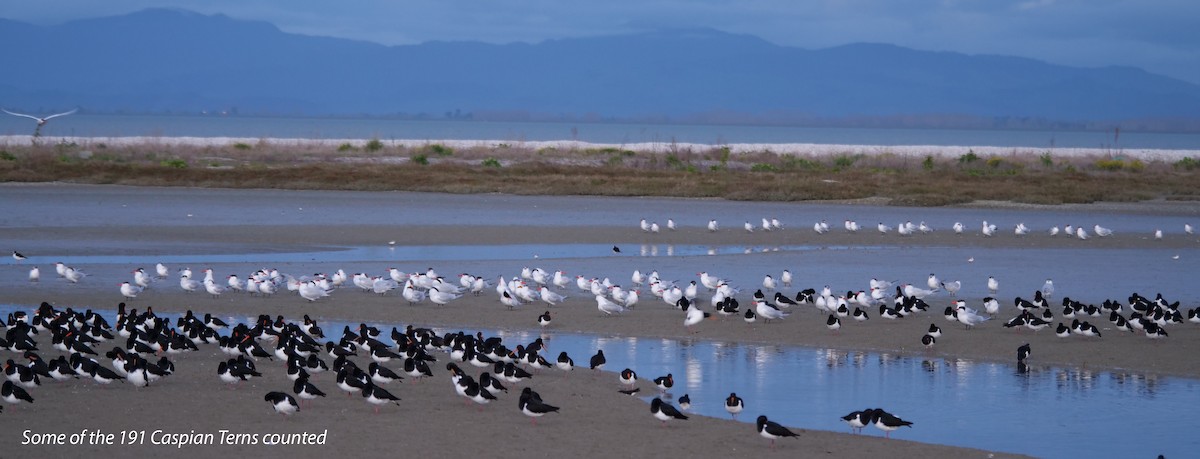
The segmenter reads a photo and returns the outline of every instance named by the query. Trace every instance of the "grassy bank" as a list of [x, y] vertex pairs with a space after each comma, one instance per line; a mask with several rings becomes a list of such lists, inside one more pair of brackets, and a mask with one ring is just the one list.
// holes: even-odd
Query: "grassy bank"
[[889, 153], [885, 147], [872, 154], [793, 155], [770, 152], [731, 153], [728, 148], [684, 149], [661, 152], [636, 151], [617, 148], [530, 148], [506, 145], [457, 149], [436, 143], [414, 146], [389, 145], [377, 140], [332, 145], [300, 141], [215, 144], [211, 145], [171, 145], [148, 139], [145, 143], [111, 146], [101, 143], [9, 146], [0, 151], [0, 181], [248, 188], [423, 191], [457, 193], [499, 192], [517, 194], [705, 197], [739, 200], [787, 201], [886, 198], [898, 205], [937, 206], [981, 200], [997, 200], [1041, 204], [1142, 201], [1151, 199], [1200, 200], [1199, 161], [1193, 158], [1171, 161], [1124, 158], [1117, 152], [1100, 156], [1056, 156], [1050, 151], [983, 156], [969, 150], [958, 155], [934, 154], [921, 155]]

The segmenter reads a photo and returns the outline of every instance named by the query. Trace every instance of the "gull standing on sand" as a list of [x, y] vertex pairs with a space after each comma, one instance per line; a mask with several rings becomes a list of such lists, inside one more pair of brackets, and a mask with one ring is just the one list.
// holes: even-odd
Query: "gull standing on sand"
[[1050, 298], [1055, 293], [1055, 288], [1052, 280], [1048, 278], [1045, 282], [1041, 289], [1042, 296], [1046, 298]]
[[120, 291], [123, 296], [127, 299], [132, 299], [137, 297], [137, 295], [141, 293], [142, 289], [141, 287], [132, 284], [128, 282], [123, 282], [120, 286]]
[[973, 309], [967, 307], [965, 301], [961, 300], [956, 302], [956, 313], [958, 321], [964, 324], [969, 329], [990, 319], [990, 317], [986, 317], [979, 314]]
[[546, 287], [542, 286], [539, 292], [540, 298], [541, 300], [549, 305], [553, 306], [557, 305], [562, 302], [566, 298], [562, 295], [557, 293], [550, 290]]
[[776, 289], [776, 283], [773, 277], [767, 274], [762, 281], [763, 288], [770, 291]]
[[763, 300], [757, 300], [755, 303], [755, 309], [756, 315], [762, 317], [766, 321], [782, 319], [788, 316], [788, 314], [783, 312], [774, 306], [769, 304]]
[[996, 227], [995, 225], [989, 224], [986, 220], [982, 222], [982, 227], [981, 231], [983, 235], [987, 237], [991, 237], [995, 235]]
[[943, 282], [942, 287], [952, 296], [956, 296], [956, 294], [961, 288], [961, 281], [953, 281], [951, 282]]
[[613, 314], [623, 314], [627, 308], [622, 307], [622, 306], [611, 301], [603, 295], [596, 295], [595, 297], [599, 311], [603, 313], [607, 316], [611, 316]]
[[77, 112], [79, 108], [65, 112], [54, 114], [44, 117], [38, 117], [38, 116], [12, 112], [5, 109], [0, 109], [5, 113], [15, 116], [29, 118], [35, 120], [37, 123], [33, 137], [36, 138], [40, 137], [40, 130], [50, 119], [70, 115]]

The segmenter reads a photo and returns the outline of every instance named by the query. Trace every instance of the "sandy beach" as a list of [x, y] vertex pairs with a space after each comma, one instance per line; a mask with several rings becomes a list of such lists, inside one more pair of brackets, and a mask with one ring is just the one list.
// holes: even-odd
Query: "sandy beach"
[[[211, 347], [175, 357], [178, 372], [158, 385], [140, 389], [117, 383], [101, 387], [89, 381], [48, 382], [32, 391], [35, 405], [6, 405], [0, 417], [0, 450], [56, 458], [90, 453], [104, 458], [124, 454], [211, 456], [242, 453], [268, 456], [393, 453], [526, 457], [533, 454], [720, 457], [769, 453], [768, 444], [749, 424], [700, 416], [662, 428], [643, 402], [614, 391], [615, 374], [545, 372], [527, 384], [563, 410], [531, 424], [517, 409], [515, 391], [480, 410], [454, 395], [441, 360], [430, 380], [388, 388], [403, 399], [399, 406], [384, 406], [377, 416], [360, 397], [336, 393], [332, 373], [314, 377], [331, 395], [287, 418], [273, 414], [261, 397], [269, 390], [289, 391], [290, 385], [279, 362], [259, 362], [265, 377], [235, 390], [224, 387], [213, 374], [222, 357]], [[441, 225], [436, 218], [374, 212], [370, 199], [398, 201], [403, 209], [433, 207], [462, 198], [403, 194], [208, 190], [12, 184], [0, 186], [8, 212], [0, 227], [0, 239], [38, 258], [0, 266], [0, 304], [33, 305], [46, 301], [58, 307], [113, 309], [122, 299], [116, 287], [135, 266], [120, 261], [83, 266], [89, 277], [77, 285], [54, 278], [52, 254], [67, 256], [142, 256], [189, 254], [316, 252], [357, 245], [382, 245], [398, 239], [401, 245], [476, 244], [614, 244], [630, 250], [640, 244], [716, 245], [741, 244], [760, 246], [802, 244], [811, 236], [799, 228], [785, 234], [708, 232], [695, 225], [655, 237], [640, 233], [631, 223], [592, 225], [586, 221], [625, 206], [660, 205], [627, 200], [576, 201], [570, 198], [488, 196], [487, 207], [514, 204], [533, 224], [491, 224], [478, 218], [488, 210], [462, 209]], [[1189, 356], [1200, 343], [1200, 332], [1187, 323], [1170, 328], [1170, 339], [1154, 341], [1137, 334], [1109, 331], [1099, 340], [1061, 340], [1050, 330], [1023, 332], [1001, 328], [998, 320], [972, 330], [946, 321], [940, 312], [953, 300], [946, 295], [930, 298], [931, 310], [914, 319], [849, 323], [834, 335], [825, 328], [825, 316], [813, 310], [799, 311], [779, 323], [748, 325], [739, 319], [703, 321], [692, 334], [683, 328], [680, 313], [646, 294], [643, 303], [623, 317], [601, 317], [592, 298], [571, 288], [567, 302], [552, 308], [555, 332], [795, 345], [1011, 363], [1017, 346], [1029, 342], [1037, 351], [1036, 365], [1200, 378], [1200, 361]], [[314, 303], [289, 293], [266, 298], [227, 294], [215, 299], [199, 293], [187, 294], [168, 278], [130, 302], [130, 306], [172, 312], [191, 310], [225, 316], [280, 315], [297, 320], [305, 314], [325, 320], [518, 330], [536, 329], [536, 316], [547, 308], [537, 303], [512, 312], [501, 306], [492, 290], [442, 306], [425, 303], [408, 307], [398, 295], [381, 296], [345, 289]], [[140, 445], [21, 446], [23, 431], [76, 433], [84, 430], [217, 433], [328, 432], [324, 446], [205, 446]], [[876, 430], [864, 435], [797, 429], [801, 438], [780, 440], [778, 453], [798, 457], [1006, 457], [998, 453], [882, 438]], [[513, 276], [524, 266], [563, 267], [571, 273], [607, 276], [628, 284], [628, 274], [651, 263], [645, 258], [514, 260], [444, 262], [434, 266], [447, 275], [469, 272]], [[1156, 242], [1144, 234], [1119, 234], [1087, 245], [1082, 251], [1139, 250], [1196, 254], [1197, 239], [1180, 235]], [[405, 260], [335, 264], [317, 261], [273, 263], [272, 267], [298, 276], [341, 268], [382, 274], [392, 263], [409, 272], [428, 268]], [[971, 240], [969, 245], [983, 250], [1036, 250], [1062, 247], [1060, 239], [1001, 237]], [[919, 238], [871, 241], [867, 244], [933, 251], [963, 243], [947, 230]], [[731, 258], [676, 257], [652, 261], [684, 283], [697, 271]], [[582, 201], [601, 215], [576, 224], [540, 225], [538, 219]], [[747, 303], [753, 280], [783, 264], [788, 254], [764, 254], [748, 263], [763, 269], [738, 274]], [[324, 198], [365, 216], [354, 221], [300, 215], [294, 209], [321, 205]], [[1120, 214], [1132, 219], [1147, 211], [1137, 205], [1075, 207], [1068, 211], [1082, 215]], [[205, 264], [220, 274], [245, 273], [262, 266], [254, 261]], [[918, 341], [931, 322], [945, 328], [945, 337], [930, 351]], [[863, 245], [863, 239], [834, 231], [820, 243], [832, 246]], [[1195, 216], [1198, 209], [1186, 203], [1155, 210], [1157, 215]], [[31, 262], [42, 266], [42, 282], [24, 280]], [[254, 214], [263, 200], [290, 213]], [[984, 294], [965, 290], [961, 297], [977, 308]], [[183, 197], [206, 204], [184, 210], [173, 203]], [[792, 261], [810, 279], [818, 279], [819, 270]], [[1191, 299], [1196, 293], [1177, 285], [1175, 295]], [[24, 212], [43, 204], [57, 207], [44, 213]], [[127, 214], [105, 211], [115, 204], [129, 209]], [[59, 355], [45, 341], [43, 356]], [[755, 203], [727, 203], [754, 208]]]

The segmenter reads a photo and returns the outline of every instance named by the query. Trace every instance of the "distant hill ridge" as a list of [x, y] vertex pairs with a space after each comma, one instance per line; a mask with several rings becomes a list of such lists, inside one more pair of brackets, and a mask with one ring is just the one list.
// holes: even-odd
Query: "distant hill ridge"
[[361, 41], [284, 33], [272, 24], [170, 9], [150, 9], [126, 15], [74, 21], [52, 27], [0, 19], [0, 51], [8, 64], [0, 76], [0, 106], [30, 109], [81, 106], [93, 111], [188, 112], [220, 110], [281, 115], [374, 115], [426, 113], [438, 117], [482, 113], [519, 115], [526, 113], [608, 117], [770, 116], [789, 117], [886, 117], [945, 114], [984, 117], [1029, 117], [1059, 120], [1200, 119], [1200, 86], [1131, 67], [1075, 68], [1015, 57], [920, 51], [886, 44], [855, 44], [815, 50], [775, 45], [756, 37], [703, 29], [674, 29], [627, 35], [549, 40], [539, 43], [429, 42], [417, 45], [387, 46]]

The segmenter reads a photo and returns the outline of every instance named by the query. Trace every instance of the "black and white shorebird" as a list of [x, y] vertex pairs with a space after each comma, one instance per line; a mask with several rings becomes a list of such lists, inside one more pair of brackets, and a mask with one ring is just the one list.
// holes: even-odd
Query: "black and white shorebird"
[[800, 436], [779, 424], [768, 420], [767, 416], [761, 415], [757, 417], [756, 426], [758, 432], [763, 437], [771, 440], [771, 449], [775, 448], [775, 441], [777, 438], [792, 437]]
[[362, 397], [369, 403], [375, 405], [374, 412], [377, 414], [381, 405], [392, 403], [398, 404], [399, 398], [384, 389], [377, 386], [372, 383], [368, 382], [362, 392]]
[[744, 401], [735, 393], [731, 393], [725, 400], [725, 410], [730, 413], [733, 419], [736, 419], [737, 414], [743, 411], [744, 407]]
[[574, 368], [574, 362], [565, 351], [562, 351], [557, 358], [555, 365], [558, 369], [565, 371], [572, 371]]
[[316, 386], [309, 382], [307, 378], [300, 378], [295, 381], [293, 388], [293, 392], [302, 400], [313, 400], [319, 397], [326, 397], [326, 394], [317, 388]]
[[881, 409], [873, 409], [872, 422], [875, 427], [885, 432], [885, 437], [890, 438], [890, 432], [898, 429], [901, 427], [911, 427], [913, 422], [905, 421]]
[[377, 362], [373, 362], [369, 365], [368, 372], [372, 382], [376, 384], [387, 384], [394, 381], [402, 380], [403, 378], [390, 369]]
[[518, 406], [522, 413], [531, 417], [531, 423], [536, 426], [536, 418], [540, 417], [548, 413], [559, 411], [560, 408], [544, 403], [539, 394], [528, 387], [523, 389], [518, 402]]
[[826, 324], [827, 328], [836, 334], [841, 327], [841, 323], [840, 319], [836, 315], [830, 314], [828, 317]]
[[1026, 362], [1031, 354], [1031, 348], [1029, 343], [1025, 343], [1017, 349], [1017, 356], [1018, 362]]
[[870, 409], [860, 411], [854, 411], [840, 418], [851, 427], [853, 433], [860, 433], [863, 428], [871, 423], [871, 416], [874, 410]]
[[653, 416], [663, 422], [661, 426], [665, 426], [667, 421], [672, 419], [687, 420], [687, 416], [678, 411], [675, 407], [659, 398], [655, 397], [652, 401], [650, 406], [650, 410]]
[[299, 411], [299, 407], [294, 398], [290, 395], [282, 392], [274, 391], [268, 393], [264, 396], [264, 400], [271, 403], [275, 412], [284, 415], [290, 415]]
[[11, 381], [6, 380], [0, 388], [0, 396], [6, 403], [15, 404], [23, 402], [33, 403], [34, 399], [22, 388], [16, 385]]
[[921, 343], [925, 346], [926, 349], [931, 349], [936, 343], [936, 338], [929, 333], [923, 335], [921, 339]]
[[636, 385], [637, 381], [637, 376], [636, 372], [629, 368], [626, 368], [620, 373], [619, 378], [620, 383], [626, 386], [632, 386]]
[[591, 357], [589, 364], [589, 368], [593, 370], [601, 370], [606, 363], [607, 362], [602, 349], [597, 351], [597, 353]]
[[15, 261], [19, 262], [24, 260], [28, 258], [24, 255], [16, 251], [12, 251], [12, 257], [13, 257]]
[[668, 375], [659, 377], [654, 379], [656, 385], [660, 392], [665, 393], [674, 385], [673, 375], [669, 373]]
[[691, 400], [688, 394], [685, 394], [678, 398], [678, 403], [681, 410], [686, 411], [690, 409], [691, 405]]
[[77, 112], [78, 108], [66, 112], [58, 113], [43, 117], [9, 111], [5, 109], [0, 109], [0, 111], [15, 116], [29, 118], [35, 120], [37, 124], [33, 135], [34, 139], [40, 137], [40, 130], [50, 119], [70, 115]]

